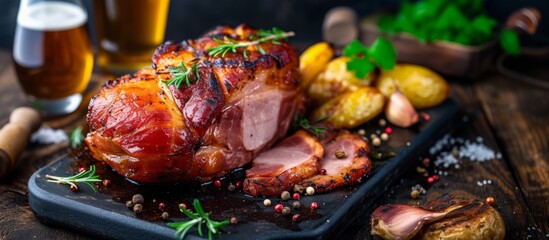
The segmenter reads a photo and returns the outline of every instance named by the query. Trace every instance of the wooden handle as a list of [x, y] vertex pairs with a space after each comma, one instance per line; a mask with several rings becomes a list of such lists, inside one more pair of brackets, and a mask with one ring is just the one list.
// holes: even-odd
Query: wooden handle
[[358, 38], [359, 31], [358, 26], [357, 16], [354, 10], [348, 7], [336, 7], [327, 12], [324, 18], [323, 27], [323, 38], [324, 40], [333, 44], [337, 47], [343, 46], [349, 43], [353, 40]]
[[521, 32], [529, 34], [534, 34], [537, 30], [539, 23], [541, 19], [541, 14], [539, 10], [535, 8], [524, 8], [517, 10], [511, 14], [511, 16], [507, 19], [506, 24], [507, 27], [513, 29], [518, 30]]
[[19, 158], [24, 149], [25, 149], [30, 137], [31, 133], [37, 130], [40, 125], [40, 117], [38, 112], [32, 108], [22, 107], [14, 110], [11, 114], [9, 123], [4, 126], [0, 131], [0, 178], [9, 174], [16, 165]]

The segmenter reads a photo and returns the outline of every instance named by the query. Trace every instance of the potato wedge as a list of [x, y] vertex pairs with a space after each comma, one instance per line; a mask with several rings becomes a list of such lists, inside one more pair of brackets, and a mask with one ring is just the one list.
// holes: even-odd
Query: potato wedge
[[330, 61], [323, 70], [310, 84], [306, 92], [308, 95], [315, 103], [320, 104], [338, 95], [347, 91], [354, 91], [361, 87], [368, 86], [370, 85], [374, 78], [374, 74], [370, 73], [366, 78], [362, 80], [358, 79], [352, 71], [347, 70], [347, 62], [351, 59], [347, 57], [339, 57]]
[[416, 109], [422, 109], [436, 106], [446, 99], [449, 94], [449, 87], [447, 82], [440, 75], [429, 69], [418, 65], [408, 64], [397, 64], [391, 71], [383, 71], [379, 77], [376, 86], [385, 96], [389, 97], [394, 90], [396, 84], [400, 90], [410, 101]]
[[320, 42], [311, 46], [304, 51], [300, 56], [300, 67], [301, 81], [300, 83], [302, 88], [305, 89], [310, 83], [322, 70], [327, 63], [332, 59], [334, 55], [334, 51], [331, 45], [326, 42]]
[[313, 119], [318, 120], [328, 116], [327, 121], [338, 128], [354, 128], [374, 118], [383, 111], [384, 108], [385, 98], [378, 89], [371, 87], [362, 87], [354, 91], [352, 91], [339, 95], [325, 103], [313, 112]]

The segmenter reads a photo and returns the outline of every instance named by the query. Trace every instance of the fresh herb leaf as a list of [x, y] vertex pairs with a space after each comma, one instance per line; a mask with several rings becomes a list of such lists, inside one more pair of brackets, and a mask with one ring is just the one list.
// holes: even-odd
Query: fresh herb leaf
[[372, 44], [370, 48], [368, 48], [362, 44], [359, 40], [355, 40], [350, 43], [343, 49], [343, 54], [351, 59], [347, 63], [347, 70], [354, 71], [355, 75], [358, 79], [363, 79], [378, 66], [385, 70], [389, 70], [393, 68], [396, 63], [396, 50], [391, 43], [391, 42], [383, 38], [377, 38]]
[[520, 52], [520, 44], [518, 35], [516, 32], [509, 29], [505, 29], [501, 31], [500, 36], [500, 44], [505, 52], [506, 53], [510, 55], [517, 56]]
[[175, 85], [177, 89], [178, 88], [179, 88], [183, 81], [187, 86], [191, 86], [191, 84], [190, 75], [194, 73], [196, 78], [200, 78], [197, 64], [193, 64], [190, 68], [187, 68], [184, 63], [185, 62], [180, 61], [180, 66], [174, 67], [169, 69], [169, 71], [172, 75], [172, 79], [171, 79], [167, 81], [163, 81], [167, 86], [171, 85]]
[[227, 220], [220, 222], [210, 219], [211, 213], [206, 213], [203, 209], [198, 199], [194, 199], [193, 205], [195, 209], [196, 213], [193, 213], [186, 209], [182, 206], [179, 207], [181, 212], [182, 212], [192, 220], [187, 221], [168, 223], [167, 225], [172, 228], [176, 229], [175, 236], [181, 239], [184, 239], [189, 230], [195, 226], [197, 226], [199, 236], [203, 237], [203, 233], [202, 226], [205, 224], [208, 231], [208, 239], [212, 240], [214, 234], [220, 234], [219, 229], [224, 226], [229, 224], [230, 222]]
[[297, 115], [293, 125], [297, 128], [301, 128], [308, 131], [313, 134], [318, 138], [323, 134], [326, 132], [327, 128], [325, 127], [314, 127], [313, 125], [324, 121], [330, 117], [327, 116], [322, 118], [312, 124], [310, 122], [306, 117], [299, 115]]
[[95, 191], [96, 191], [95, 187], [90, 183], [95, 182], [99, 182], [103, 181], [99, 178], [99, 176], [95, 174], [96, 169], [94, 165], [91, 165], [89, 169], [81, 172], [75, 175], [67, 177], [61, 177], [57, 176], [47, 175], [46, 176], [47, 181], [50, 182], [61, 184], [66, 184], [76, 189], [78, 189], [78, 187], [76, 183], [83, 183], [87, 185]]
[[421, 42], [429, 42], [440, 40], [458, 43], [468, 45], [481, 45], [495, 38], [495, 33], [497, 29], [497, 21], [486, 14], [482, 0], [455, 0], [451, 1], [441, 0], [421, 0], [417, 1], [403, 1], [400, 6], [399, 11], [395, 14], [386, 14], [379, 19], [378, 24], [381, 31], [392, 34], [400, 32], [404, 32], [412, 34]]
[[367, 51], [367, 56], [374, 59], [375, 63], [384, 70], [390, 70], [395, 66], [397, 53], [391, 42], [386, 39], [382, 38], [377, 38], [370, 47]]
[[82, 126], [78, 126], [72, 130], [69, 136], [69, 142], [71, 147], [74, 148], [75, 148], [82, 144], [83, 140], [84, 140], [84, 136], [82, 132]]
[[260, 44], [271, 41], [274, 44], [280, 44], [279, 40], [284, 40], [295, 35], [295, 32], [286, 32], [278, 28], [273, 28], [269, 30], [260, 29], [256, 34], [249, 37], [249, 41], [241, 41], [239, 42], [229, 37], [225, 36], [223, 40], [216, 38], [212, 39], [220, 45], [218, 45], [207, 49], [208, 55], [213, 57], [219, 56], [223, 57], [229, 52], [237, 53], [239, 49], [242, 49], [242, 53], [245, 58], [248, 58], [247, 51], [248, 46], [256, 46], [258, 50], [261, 54], [266, 54], [266, 51], [262, 48]]

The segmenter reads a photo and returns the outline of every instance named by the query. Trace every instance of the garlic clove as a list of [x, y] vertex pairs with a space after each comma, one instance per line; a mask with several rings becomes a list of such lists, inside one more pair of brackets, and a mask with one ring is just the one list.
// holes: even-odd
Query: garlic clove
[[385, 112], [386, 117], [388, 121], [395, 125], [399, 127], [408, 127], [413, 125], [418, 122], [419, 116], [417, 112], [414, 108], [411, 103], [401, 91], [397, 87], [391, 95], [386, 107]]
[[425, 224], [439, 220], [448, 215], [448, 214], [469, 204], [469, 202], [459, 202], [444, 209], [436, 211], [437, 210], [429, 210], [418, 207], [400, 204], [391, 204], [382, 206], [378, 208], [372, 213], [371, 224], [371, 234], [379, 236], [385, 239], [400, 239], [405, 240], [413, 238], [422, 227]]

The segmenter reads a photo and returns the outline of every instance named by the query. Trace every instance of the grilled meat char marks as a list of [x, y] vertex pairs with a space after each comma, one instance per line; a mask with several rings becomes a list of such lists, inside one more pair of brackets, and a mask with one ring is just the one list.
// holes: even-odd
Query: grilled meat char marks
[[320, 164], [319, 161], [324, 152], [322, 145], [318, 141], [318, 140], [303, 130], [300, 130], [293, 135], [284, 139], [273, 148], [260, 154], [252, 163], [252, 167], [246, 171], [246, 178], [243, 183], [243, 191], [248, 194], [255, 196], [273, 196], [278, 195], [284, 191], [290, 189], [296, 184], [307, 178], [311, 177], [318, 173]]
[[[260, 54], [254, 45], [247, 48], [247, 59], [240, 53], [229, 52], [224, 56], [208, 56], [207, 48], [219, 45], [213, 38], [229, 37], [238, 41], [246, 41], [258, 31], [242, 25], [236, 28], [220, 27], [200, 38], [179, 43], [167, 42], [158, 48], [153, 58], [153, 68], [141, 70], [132, 76], [128, 75], [107, 83], [90, 104], [87, 119], [91, 130], [85, 141], [94, 157], [106, 162], [122, 175], [139, 182], [165, 182], [194, 180], [207, 181], [246, 164], [285, 135], [301, 102], [297, 85], [298, 59], [290, 45], [283, 41], [278, 45], [268, 42], [261, 45], [267, 54]], [[189, 75], [192, 84], [188, 87], [184, 81], [178, 89], [175, 85], [166, 86], [165, 82], [173, 78], [170, 70], [182, 63], [188, 68], [196, 64], [198, 72]]]
[[[357, 135], [344, 131], [340, 135], [330, 142], [324, 145], [325, 152], [323, 157], [320, 162], [320, 169], [326, 169], [326, 175], [318, 174], [302, 181], [300, 185], [304, 187], [312, 186], [317, 193], [327, 192], [339, 187], [352, 184], [357, 183], [371, 171], [372, 164], [367, 155], [370, 149], [367, 143]], [[336, 151], [341, 151], [345, 152], [345, 157], [341, 158], [336, 158]]]

